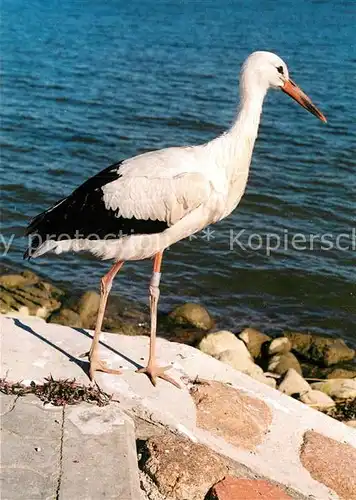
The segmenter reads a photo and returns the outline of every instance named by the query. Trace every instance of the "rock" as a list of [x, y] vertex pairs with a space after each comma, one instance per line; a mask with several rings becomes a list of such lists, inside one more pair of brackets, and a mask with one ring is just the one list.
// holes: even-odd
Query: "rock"
[[152, 437], [145, 441], [139, 441], [138, 445], [139, 461], [139, 468], [151, 478], [164, 498], [178, 500], [203, 500], [206, 494], [213, 484], [220, 480], [229, 473], [229, 468], [224, 462], [222, 458], [205, 446], [195, 443], [188, 439], [168, 433]]
[[199, 350], [216, 358], [222, 362], [231, 366], [237, 370], [250, 375], [263, 375], [263, 370], [259, 366], [255, 364], [251, 355], [243, 341], [238, 339], [232, 332], [226, 331], [222, 331], [206, 335], [199, 344]]
[[[164, 314], [160, 313], [162, 314], [158, 314], [158, 335], [163, 338], [167, 339], [174, 342], [182, 343], [196, 347], [197, 347], [202, 339], [206, 336], [207, 332], [204, 330], [195, 327], [191, 325], [179, 324], [172, 320], [168, 314]], [[146, 322], [149, 327], [150, 321], [149, 314], [147, 314]], [[142, 324], [142, 320], [140, 323]]]
[[303, 375], [306, 378], [324, 379], [331, 378], [356, 378], [356, 369], [355, 365], [351, 362], [347, 363], [342, 363], [342, 367], [336, 368], [332, 366], [330, 367], [321, 367], [310, 362], [301, 361], [301, 364]]
[[243, 390], [239, 390], [229, 385], [216, 381], [207, 381], [201, 380], [192, 387], [190, 392], [196, 406], [197, 426], [208, 431], [221, 438], [231, 445], [251, 451], [263, 443], [269, 430], [272, 420], [272, 412], [270, 408], [263, 400], [247, 394]]
[[205, 498], [205, 500], [254, 500], [258, 499], [267, 500], [292, 500], [292, 497], [288, 495], [278, 486], [266, 480], [241, 478], [237, 478], [228, 476], [221, 481], [214, 485]]
[[103, 324], [103, 330], [112, 333], [117, 333], [132, 336], [148, 334], [148, 329], [142, 327], [134, 321], [126, 321], [116, 315], [115, 317], [105, 317]]
[[[205, 337], [199, 345], [202, 345], [201, 350], [207, 354], [213, 355], [214, 357], [222, 362], [231, 366], [237, 370], [249, 375], [256, 380], [269, 386], [275, 388], [277, 383], [274, 379], [265, 377], [262, 369], [259, 365], [255, 364], [253, 358], [242, 340], [237, 339], [231, 332], [225, 331], [210, 334]], [[220, 351], [220, 348], [225, 345], [229, 345], [233, 348]], [[218, 334], [218, 338], [213, 338]]]
[[323, 364], [326, 366], [330, 366], [339, 363], [343, 361], [349, 361], [354, 359], [355, 355], [355, 350], [348, 347], [342, 339], [338, 339], [332, 340], [327, 339], [330, 343], [325, 342], [325, 340], [321, 341], [314, 342], [313, 346], [314, 345], [317, 350], [318, 354], [321, 353]]
[[313, 407], [314, 408], [320, 410], [324, 410], [335, 406], [335, 402], [325, 393], [318, 390], [311, 390], [301, 394], [299, 399], [302, 402]]
[[252, 376], [257, 375], [263, 375], [263, 371], [262, 368], [255, 364], [252, 357], [243, 342], [237, 339], [240, 344], [238, 349], [228, 350], [223, 351], [217, 355], [215, 357], [222, 362], [231, 366], [237, 370]]
[[[326, 495], [317, 495], [316, 498], [337, 498], [345, 500], [356, 500], [356, 477], [355, 473], [356, 453], [355, 447], [350, 444], [341, 442], [309, 429], [304, 435], [303, 443], [300, 448], [300, 460], [302, 465], [310, 474], [313, 479], [326, 486], [333, 491]], [[311, 495], [309, 498], [315, 496]]]
[[100, 296], [97, 292], [93, 291], [86, 291], [79, 300], [77, 305], [75, 309], [79, 315], [83, 326], [88, 328], [92, 327], [96, 319], [97, 314], [99, 309], [100, 300]]
[[23, 315], [25, 311], [30, 315], [37, 316], [43, 318], [48, 318], [52, 313], [61, 307], [61, 296], [65, 294], [53, 285], [40, 279], [36, 274], [26, 271], [20, 275], [3, 275], [0, 279], [0, 313], [5, 314], [18, 312]]
[[292, 345], [292, 349], [298, 353], [306, 357], [310, 357], [308, 355], [309, 351], [312, 341], [313, 337], [311, 334], [307, 333], [289, 332], [287, 331], [282, 334], [290, 340]]
[[97, 314], [99, 308], [100, 300], [100, 296], [97, 292], [93, 291], [88, 291], [83, 294], [79, 300], [76, 308], [79, 315], [83, 318], [89, 315], [93, 314]]
[[324, 382], [316, 382], [311, 384], [312, 388], [323, 392], [329, 396], [335, 399], [343, 399], [356, 398], [356, 379], [330, 379]]
[[26, 285], [32, 285], [38, 283], [40, 279], [36, 274], [29, 271], [25, 271], [21, 274], [7, 274], [0, 276], [0, 285], [9, 288], [17, 288], [22, 287]]
[[292, 346], [292, 345], [289, 339], [285, 337], [281, 337], [273, 340], [271, 342], [268, 347], [268, 352], [269, 356], [272, 356], [276, 354], [284, 354], [290, 351]]
[[356, 368], [355, 370], [349, 369], [337, 368], [328, 373], [327, 378], [330, 379], [339, 379], [339, 378], [343, 379], [347, 378], [349, 379], [356, 378]]
[[192, 303], [186, 303], [185, 305], [179, 306], [169, 313], [169, 317], [176, 323], [180, 324], [191, 325], [197, 328], [207, 331], [214, 327], [214, 321], [206, 309], [202, 306], [198, 304]]
[[332, 369], [330, 368], [320, 367], [320, 366], [310, 363], [312, 362], [307, 362], [303, 360], [304, 361], [300, 361], [300, 365], [302, 369], [303, 376], [306, 378], [325, 379], [330, 371]]
[[264, 343], [270, 341], [271, 337], [253, 328], [246, 328], [237, 336], [244, 341], [249, 351], [254, 358], [258, 358], [261, 353], [261, 348]]
[[330, 366], [339, 362], [352, 360], [355, 356], [355, 351], [347, 346], [342, 339], [336, 339], [318, 336], [307, 333], [286, 332], [285, 335], [291, 341], [293, 350], [318, 364], [322, 366]]
[[356, 420], [349, 420], [351, 421], [343, 422], [348, 426], [356, 429]]
[[205, 336], [206, 332], [202, 330], [196, 328], [190, 327], [190, 328], [178, 326], [175, 327], [165, 328], [165, 323], [158, 320], [158, 325], [159, 331], [158, 333], [160, 337], [165, 338], [173, 342], [183, 343], [192, 346], [197, 346]]
[[[131, 303], [127, 303], [121, 298], [113, 296], [108, 302], [103, 323], [103, 331], [114, 333], [121, 333], [128, 336], [149, 335], [150, 331], [150, 317], [149, 313], [140, 309], [135, 309]], [[94, 329], [97, 315], [96, 314], [92, 316], [92, 329]], [[162, 325], [161, 318], [159, 315], [158, 322], [158, 328], [162, 330]], [[162, 318], [166, 318], [165, 314]], [[157, 333], [161, 336], [161, 332]], [[165, 334], [165, 327], [163, 331]]]
[[292, 368], [296, 371], [301, 375], [302, 371], [298, 360], [293, 353], [289, 352], [283, 354], [277, 354], [273, 356], [270, 359], [268, 363], [268, 371], [270, 371], [282, 375]]
[[264, 373], [260, 374], [256, 372], [257, 373], [254, 373], [250, 374], [251, 377], [260, 382], [272, 388], [276, 389], [277, 383], [276, 379], [271, 377], [267, 377]]
[[243, 342], [236, 337], [233, 333], [229, 331], [222, 330], [217, 332], [206, 335], [201, 341], [198, 345], [198, 349], [205, 353], [215, 357], [224, 351], [229, 350], [238, 350]]
[[282, 392], [288, 395], [301, 394], [308, 392], [312, 389], [310, 386], [298, 372], [294, 368], [290, 368], [286, 373], [283, 379], [278, 388]]
[[[18, 309], [20, 310], [6, 313], [6, 317], [9, 317], [21, 319], [26, 319], [26, 317], [31, 316], [30, 313], [29, 309], [25, 306], [20, 308]], [[46, 322], [46, 319], [40, 316], [33, 316], [32, 314], [32, 318], [39, 321]]]
[[80, 328], [83, 327], [83, 324], [79, 314], [72, 310], [67, 308], [63, 308], [57, 313], [53, 314], [50, 318], [49, 322], [52, 323], [64, 325], [74, 327]]

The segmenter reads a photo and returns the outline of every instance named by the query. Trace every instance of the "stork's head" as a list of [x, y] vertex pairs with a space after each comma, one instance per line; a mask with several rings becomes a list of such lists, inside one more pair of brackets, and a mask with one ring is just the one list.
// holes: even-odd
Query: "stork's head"
[[269, 88], [280, 89], [284, 92], [289, 95], [303, 107], [324, 122], [328, 121], [312, 102], [310, 98], [290, 79], [288, 69], [286, 63], [274, 53], [262, 51], [258, 51], [251, 54], [246, 60], [243, 66], [241, 74], [241, 83], [245, 90], [252, 89], [258, 86], [262, 91], [266, 92]]

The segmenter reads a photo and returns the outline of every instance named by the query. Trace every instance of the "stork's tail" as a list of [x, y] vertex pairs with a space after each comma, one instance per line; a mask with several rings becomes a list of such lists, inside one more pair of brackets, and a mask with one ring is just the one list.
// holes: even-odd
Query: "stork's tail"
[[55, 235], [50, 233], [52, 228], [52, 233], [57, 232], [56, 229], [58, 218], [58, 212], [57, 208], [68, 199], [67, 198], [63, 198], [53, 206], [37, 216], [33, 219], [31, 221], [25, 232], [25, 236], [30, 236], [29, 241], [29, 245], [22, 258], [29, 260], [37, 257], [54, 249], [58, 242], [54, 239]]

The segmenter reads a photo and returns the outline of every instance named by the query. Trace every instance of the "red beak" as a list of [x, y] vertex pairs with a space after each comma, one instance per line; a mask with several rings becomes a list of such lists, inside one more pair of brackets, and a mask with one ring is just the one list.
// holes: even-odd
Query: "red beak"
[[290, 79], [288, 79], [281, 88], [281, 90], [290, 96], [302, 106], [322, 121], [326, 123], [327, 121], [325, 117], [312, 102], [310, 98]]

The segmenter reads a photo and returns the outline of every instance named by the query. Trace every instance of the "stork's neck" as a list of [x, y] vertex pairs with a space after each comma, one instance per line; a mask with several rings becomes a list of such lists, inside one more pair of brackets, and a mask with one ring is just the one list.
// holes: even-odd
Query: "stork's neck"
[[232, 140], [245, 137], [256, 139], [261, 116], [263, 103], [266, 93], [266, 89], [256, 86], [255, 88], [247, 90], [242, 86], [240, 104], [236, 119], [234, 123], [228, 132], [228, 134]]
[[217, 160], [220, 166], [226, 170], [229, 179], [233, 180], [236, 176], [241, 175], [242, 171], [248, 171], [254, 146], [258, 131], [262, 109], [263, 101], [266, 94], [266, 89], [256, 86], [248, 88], [242, 79], [241, 86], [241, 96], [239, 110], [235, 121], [229, 130], [212, 142], [214, 148], [217, 155]]

